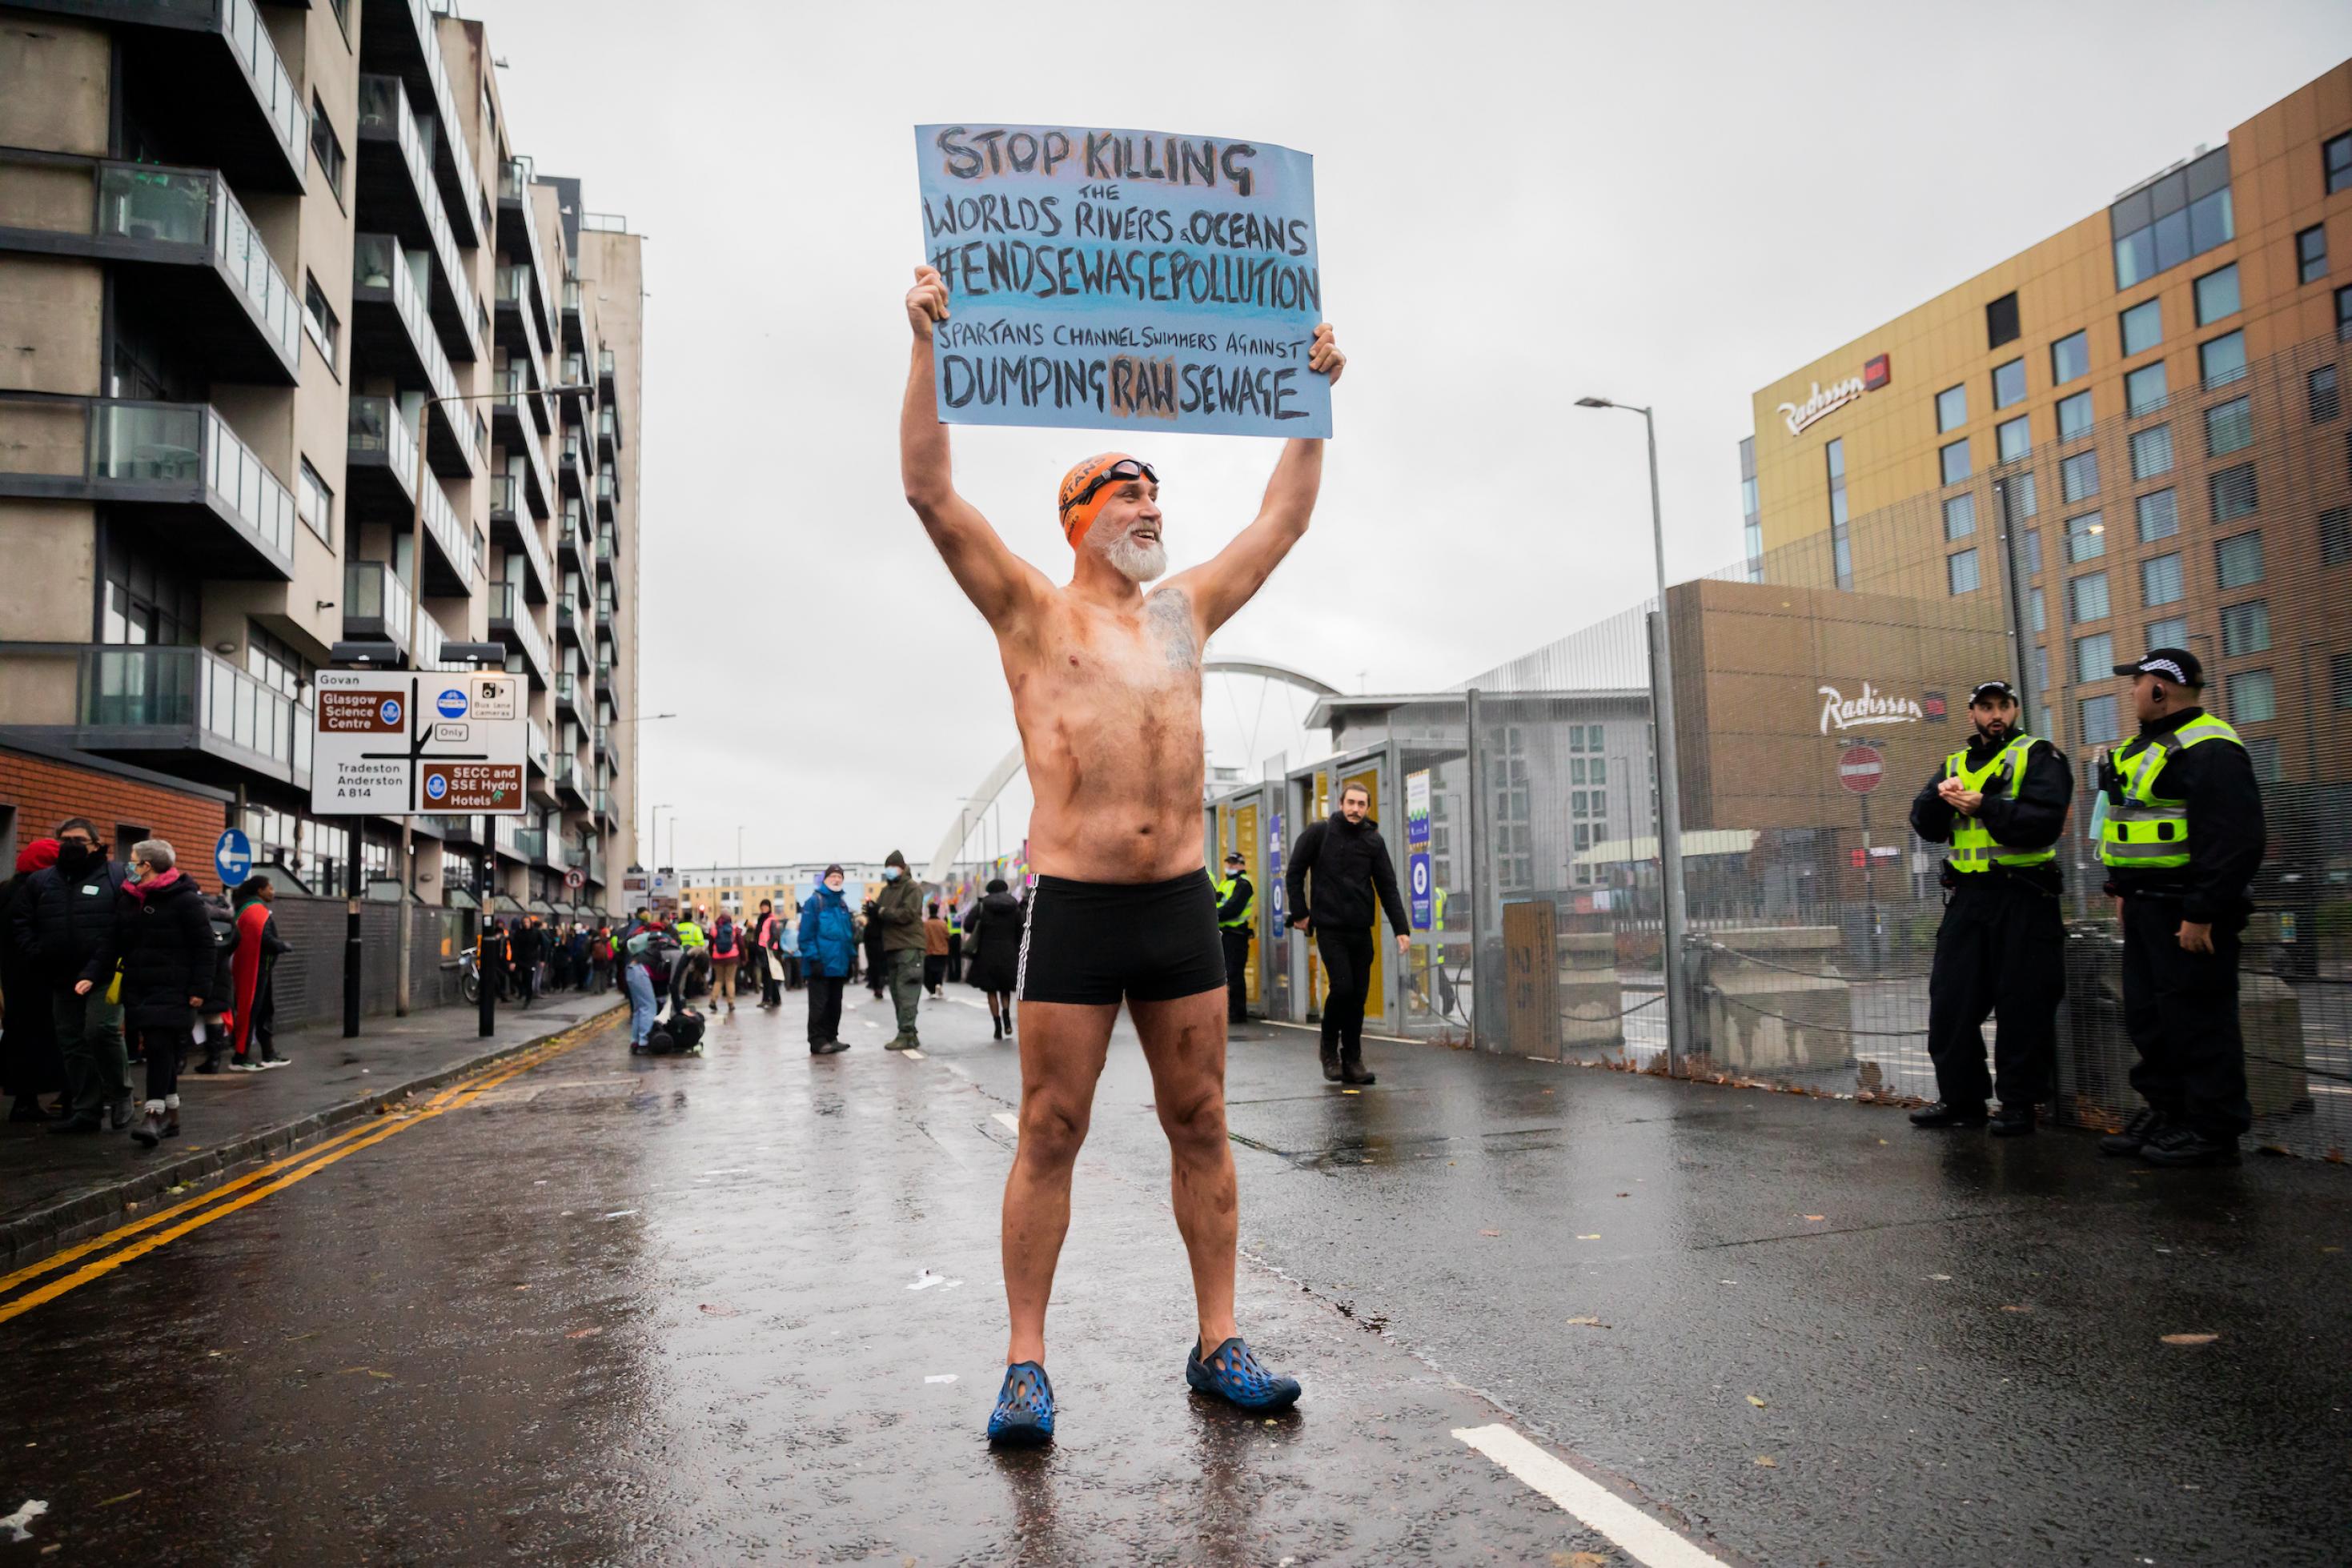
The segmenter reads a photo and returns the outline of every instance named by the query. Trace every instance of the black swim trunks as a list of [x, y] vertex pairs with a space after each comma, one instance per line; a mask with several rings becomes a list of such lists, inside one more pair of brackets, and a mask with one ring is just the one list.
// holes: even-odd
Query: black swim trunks
[[1042, 875], [1030, 896], [1015, 992], [1021, 1000], [1109, 1006], [1127, 1000], [1160, 1001], [1225, 989], [1226, 977], [1212, 882], [1204, 869], [1171, 880], [1140, 884], [1095, 883]]

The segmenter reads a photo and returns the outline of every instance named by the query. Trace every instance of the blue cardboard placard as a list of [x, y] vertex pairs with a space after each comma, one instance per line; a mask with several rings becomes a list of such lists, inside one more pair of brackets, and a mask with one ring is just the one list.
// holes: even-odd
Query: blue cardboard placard
[[950, 293], [950, 319], [934, 329], [938, 412], [943, 423], [1328, 438], [1332, 432], [1328, 381], [1307, 364], [1314, 328], [1324, 319], [1310, 156], [1281, 146], [1234, 139], [1087, 127], [972, 123], [915, 127], [925, 261], [939, 269]]
[[251, 874], [253, 861], [252, 842], [245, 832], [236, 828], [230, 828], [222, 832], [216, 841], [215, 864], [216, 873], [224, 891], [232, 890]]

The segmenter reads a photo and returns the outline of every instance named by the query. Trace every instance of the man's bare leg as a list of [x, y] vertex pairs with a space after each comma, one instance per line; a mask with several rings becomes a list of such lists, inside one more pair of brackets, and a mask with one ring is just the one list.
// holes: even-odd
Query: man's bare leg
[[1007, 1363], [1045, 1362], [1045, 1319], [1057, 1261], [1068, 1223], [1072, 1171], [1089, 1124], [1092, 1101], [1118, 1011], [1118, 1005], [1096, 1006], [1031, 1001], [1021, 1005], [1019, 1040], [1023, 1085], [1015, 1156], [1003, 1198], [1001, 1247], [1010, 1321]]
[[1201, 1352], [1204, 1356], [1238, 1333], [1234, 1318], [1237, 1220], [1236, 1175], [1227, 1135], [1224, 1092], [1228, 992], [1223, 988], [1166, 1001], [1129, 1004], [1154, 1082], [1158, 1117], [1171, 1145], [1172, 1200], [1178, 1225], [1187, 1249], [1195, 1289]]

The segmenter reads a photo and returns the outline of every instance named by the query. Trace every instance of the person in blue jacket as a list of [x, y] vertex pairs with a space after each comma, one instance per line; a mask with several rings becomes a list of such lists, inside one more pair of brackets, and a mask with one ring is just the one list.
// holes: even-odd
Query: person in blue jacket
[[845, 872], [837, 863], [825, 869], [821, 885], [802, 907], [799, 919], [799, 951], [809, 999], [807, 1014], [809, 1049], [813, 1054], [832, 1054], [849, 1049], [839, 1037], [844, 988], [851, 970], [856, 937], [854, 917], [843, 893]]

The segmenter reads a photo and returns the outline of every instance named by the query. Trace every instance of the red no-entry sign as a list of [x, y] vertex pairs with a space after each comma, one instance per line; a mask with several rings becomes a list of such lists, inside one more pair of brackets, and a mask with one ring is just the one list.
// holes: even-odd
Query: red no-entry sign
[[1865, 794], [1875, 790], [1883, 781], [1884, 765], [1881, 754], [1874, 747], [1857, 745], [1844, 748], [1840, 757], [1837, 768], [1839, 784], [1849, 792]]

